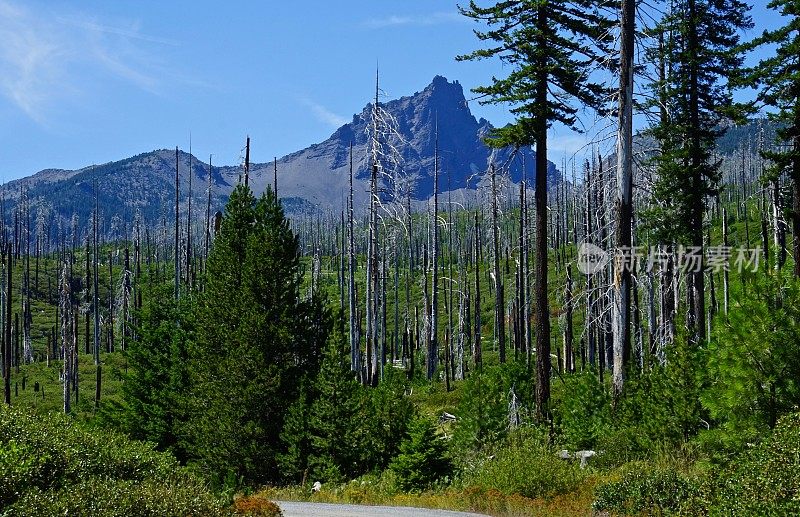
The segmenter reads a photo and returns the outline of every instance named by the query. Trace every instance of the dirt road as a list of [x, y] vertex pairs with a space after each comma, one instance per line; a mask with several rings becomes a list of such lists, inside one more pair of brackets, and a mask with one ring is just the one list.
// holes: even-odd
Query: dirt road
[[367, 506], [336, 504], [300, 502], [275, 501], [280, 507], [285, 517], [486, 517], [479, 514], [418, 508], [404, 507], [372, 506]]

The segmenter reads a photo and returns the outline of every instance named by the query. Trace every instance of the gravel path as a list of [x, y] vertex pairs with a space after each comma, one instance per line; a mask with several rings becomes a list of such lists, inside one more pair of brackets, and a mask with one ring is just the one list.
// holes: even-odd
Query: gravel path
[[408, 517], [486, 517], [479, 514], [408, 507], [368, 506], [299, 502], [274, 501], [283, 511], [284, 517]]

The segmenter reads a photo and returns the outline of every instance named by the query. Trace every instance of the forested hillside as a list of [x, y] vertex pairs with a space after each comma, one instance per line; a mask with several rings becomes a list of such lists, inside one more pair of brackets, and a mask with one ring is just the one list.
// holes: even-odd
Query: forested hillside
[[[255, 195], [247, 142], [245, 163], [222, 212], [194, 207], [178, 165], [173, 183], [159, 186], [161, 219], [154, 225], [143, 219], [104, 222], [104, 190], [86, 184], [88, 198], [70, 224], [23, 201], [3, 216], [0, 320], [5, 404], [0, 416], [0, 501], [18, 515], [100, 508], [98, 515], [127, 515], [142, 500], [142, 515], [270, 514], [270, 497], [438, 507], [508, 515], [794, 514], [800, 500], [800, 141], [797, 1], [777, 0], [771, 4], [784, 26], [746, 42], [740, 35], [752, 26], [746, 5], [738, 0], [676, 0], [657, 12], [634, 0], [615, 5], [553, 0], [463, 6], [461, 14], [477, 22], [478, 49], [458, 60], [500, 60], [510, 65], [475, 91], [484, 102], [510, 105], [515, 122], [487, 133], [485, 143], [506, 156], [470, 173], [477, 190], [473, 197], [449, 188], [440, 145], [446, 128], [433, 124], [429, 199], [414, 202], [415, 175], [405, 173], [401, 136], [387, 138], [397, 119], [377, 95], [360, 118], [366, 138], [340, 158], [348, 185], [342, 207], [289, 217], [275, 177]], [[532, 173], [552, 169], [547, 152], [550, 125], [580, 126], [580, 111], [591, 111], [614, 125], [614, 144], [595, 142], [560, 175]], [[370, 165], [361, 171], [367, 208], [358, 210], [358, 162]], [[748, 88], [756, 92], [752, 103], [735, 103], [734, 91]], [[87, 445], [92, 453], [79, 465], [67, 451]], [[634, 136], [638, 116], [648, 121]], [[516, 151], [531, 146], [526, 161]]]

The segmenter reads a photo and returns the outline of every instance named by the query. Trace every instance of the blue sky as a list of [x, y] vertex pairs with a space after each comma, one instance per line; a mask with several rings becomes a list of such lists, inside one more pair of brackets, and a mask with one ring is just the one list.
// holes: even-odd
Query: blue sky
[[[504, 72], [498, 62], [457, 63], [453, 56], [475, 49], [474, 23], [458, 15], [455, 2], [422, 0], [265, 1], [233, 2], [141, 0], [131, 1], [0, 0], [0, 138], [3, 150], [0, 162], [0, 180], [6, 181], [50, 167], [73, 168], [115, 160], [159, 148], [179, 146], [188, 150], [190, 132], [193, 153], [205, 160], [213, 152], [215, 164], [238, 164], [246, 134], [251, 136], [253, 161], [266, 161], [321, 141], [363, 107], [373, 96], [375, 68], [379, 65], [385, 98], [394, 98], [423, 89], [436, 74], [460, 81], [466, 91]], [[560, 163], [559, 154], [575, 150], [584, 139], [554, 130], [551, 145], [553, 162]], [[472, 112], [499, 125], [511, 120], [504, 107], [479, 105], [473, 101]], [[756, 33], [777, 22], [760, 7], [755, 11]]]

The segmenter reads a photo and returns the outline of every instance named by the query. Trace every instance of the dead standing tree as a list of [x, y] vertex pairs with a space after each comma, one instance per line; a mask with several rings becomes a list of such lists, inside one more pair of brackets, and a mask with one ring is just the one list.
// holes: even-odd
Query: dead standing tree
[[61, 337], [63, 361], [63, 409], [66, 414], [70, 413], [71, 409], [71, 390], [70, 381], [73, 377], [72, 366], [72, 357], [75, 353], [72, 349], [73, 341], [72, 307], [70, 285], [71, 280], [68, 274], [68, 267], [65, 262], [62, 271], [61, 278], [60, 301], [59, 305], [61, 318]]
[[[368, 218], [366, 305], [366, 372], [363, 380], [372, 386], [378, 383], [386, 348], [385, 337], [386, 318], [385, 303], [385, 279], [379, 278], [379, 271], [386, 269], [380, 266], [384, 262], [379, 251], [381, 238], [388, 239], [389, 226], [393, 224], [404, 226], [407, 216], [405, 201], [413, 188], [414, 176], [404, 170], [400, 149], [404, 143], [395, 118], [379, 101], [380, 92], [378, 78], [376, 73], [375, 96], [371, 111], [371, 122], [366, 126], [367, 140], [367, 165], [370, 171], [370, 189]], [[409, 228], [404, 228], [406, 235]]]

